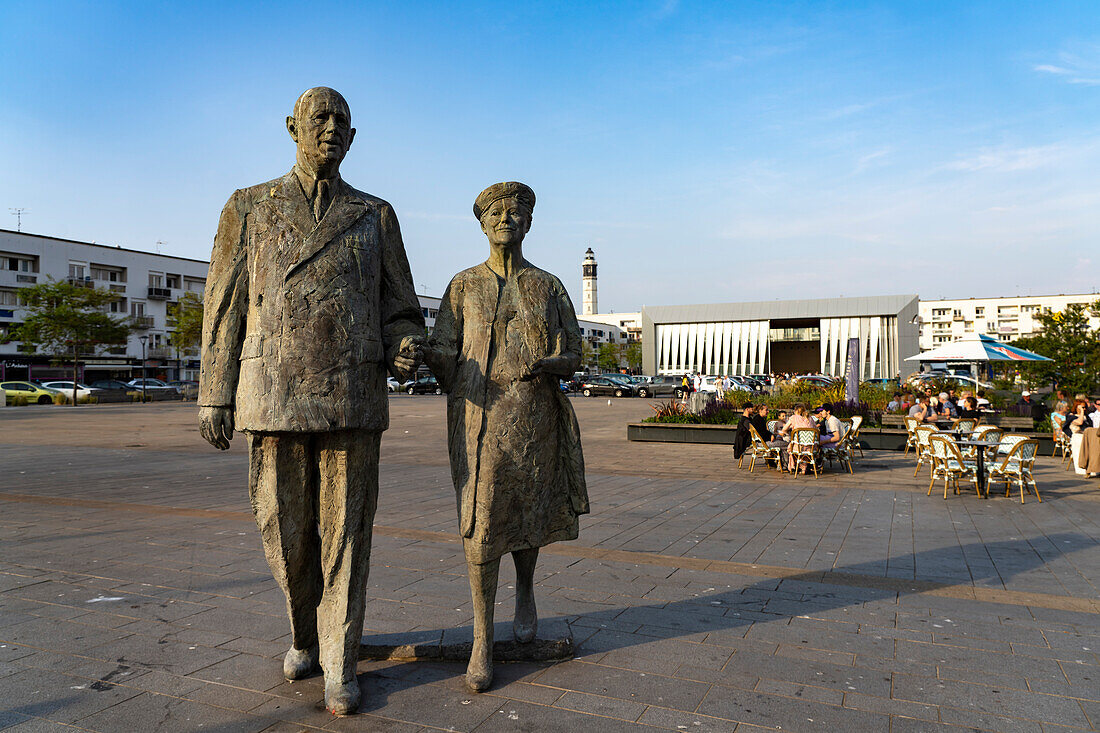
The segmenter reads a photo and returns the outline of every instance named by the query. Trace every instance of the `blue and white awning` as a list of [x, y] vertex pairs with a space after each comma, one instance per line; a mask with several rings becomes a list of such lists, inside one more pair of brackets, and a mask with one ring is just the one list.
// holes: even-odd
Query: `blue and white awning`
[[1053, 361], [1046, 357], [999, 341], [985, 334], [980, 334], [975, 337], [970, 337], [956, 341], [905, 359], [906, 361], [937, 362], [1032, 361]]

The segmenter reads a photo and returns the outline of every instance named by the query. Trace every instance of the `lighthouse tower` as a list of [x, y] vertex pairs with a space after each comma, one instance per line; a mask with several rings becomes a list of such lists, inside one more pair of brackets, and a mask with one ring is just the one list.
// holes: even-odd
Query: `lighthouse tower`
[[598, 313], [597, 296], [597, 265], [592, 248], [587, 248], [582, 269], [582, 315], [590, 315]]

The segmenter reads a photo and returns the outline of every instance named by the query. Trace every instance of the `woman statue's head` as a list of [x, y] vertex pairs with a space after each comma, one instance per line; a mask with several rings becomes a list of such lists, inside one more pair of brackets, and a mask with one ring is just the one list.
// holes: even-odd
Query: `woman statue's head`
[[484, 190], [477, 196], [473, 208], [474, 213], [481, 223], [481, 227], [493, 247], [511, 247], [520, 244], [530, 229], [535, 201], [535, 195], [532, 189], [524, 184], [515, 181], [494, 184]]

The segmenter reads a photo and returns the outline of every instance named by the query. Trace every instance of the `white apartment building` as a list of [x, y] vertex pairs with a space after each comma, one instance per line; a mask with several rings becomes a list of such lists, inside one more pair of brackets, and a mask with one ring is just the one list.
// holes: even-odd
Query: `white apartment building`
[[582, 316], [584, 320], [616, 327], [625, 337], [627, 343], [633, 343], [641, 340], [641, 312], [621, 313], [593, 314]]
[[[1022, 296], [919, 301], [920, 330], [919, 345], [921, 351], [927, 351], [966, 336], [986, 334], [1006, 342], [1036, 334], [1042, 328], [1035, 316], [1042, 311], [1058, 312], [1064, 310], [1069, 304], [1080, 303], [1087, 307], [1100, 300], [1100, 293], [1064, 295]], [[1100, 312], [1092, 312], [1089, 318], [1090, 329], [1100, 328]]]
[[[23, 320], [25, 310], [19, 305], [18, 290], [51, 279], [117, 292], [117, 299], [108, 306], [111, 313], [131, 319], [136, 328], [125, 347], [121, 346], [87, 356], [83, 368], [85, 382], [105, 378], [130, 379], [141, 375], [144, 338], [147, 375], [176, 379], [196, 379], [198, 372], [198, 350], [179, 353], [169, 344], [169, 308], [187, 291], [203, 295], [208, 266], [206, 261], [0, 229], [0, 340]], [[0, 379], [21, 379], [56, 377], [71, 378], [70, 366], [51, 363], [51, 355], [23, 352], [18, 342], [0, 343]]]

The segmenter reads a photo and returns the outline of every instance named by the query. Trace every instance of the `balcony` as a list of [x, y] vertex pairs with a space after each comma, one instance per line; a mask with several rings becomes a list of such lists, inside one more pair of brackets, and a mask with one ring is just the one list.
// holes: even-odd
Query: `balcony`
[[172, 357], [173, 348], [169, 347], [149, 347], [147, 350], [147, 357], [153, 359], [168, 359]]
[[150, 286], [148, 289], [147, 298], [150, 300], [168, 300], [171, 296], [171, 289], [162, 287], [156, 287]]
[[66, 282], [71, 285], [78, 287], [90, 288], [94, 289], [95, 285], [90, 277], [67, 277]]
[[109, 289], [111, 292], [122, 293], [126, 293], [126, 286], [123, 284], [115, 284], [113, 283], [109, 285]]
[[131, 316], [131, 324], [135, 329], [144, 330], [152, 328], [154, 324], [154, 320], [153, 316]]
[[38, 278], [34, 275], [18, 274], [16, 277], [16, 283], [36, 284]]

